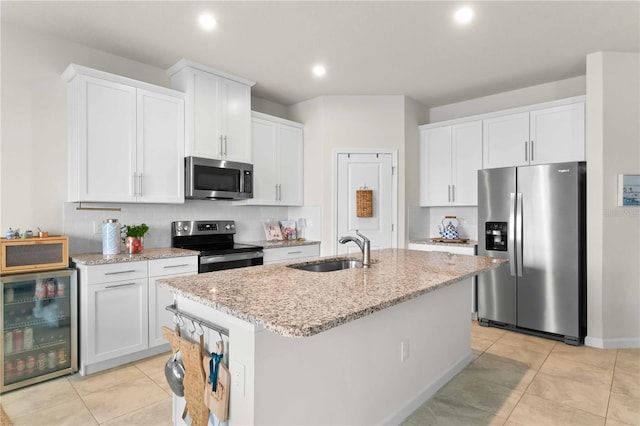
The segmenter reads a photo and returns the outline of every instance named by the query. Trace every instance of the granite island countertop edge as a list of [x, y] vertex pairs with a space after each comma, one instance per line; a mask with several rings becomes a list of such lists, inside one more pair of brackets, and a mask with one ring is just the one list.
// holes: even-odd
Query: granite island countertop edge
[[[404, 257], [419, 261], [435, 262], [434, 274], [437, 275], [438, 263], [453, 259], [462, 262], [469, 259], [485, 259], [482, 267], [426, 285], [408, 286], [407, 290], [399, 289], [402, 277], [388, 285], [395, 291], [385, 294], [385, 286], [389, 279], [382, 276], [376, 288], [381, 293], [371, 297], [349, 297], [346, 280], [362, 281], [364, 274], [369, 274], [370, 280], [375, 287], [375, 276], [381, 273], [370, 270], [349, 270], [326, 273], [317, 273], [293, 270], [283, 263], [239, 270], [220, 271], [215, 273], [159, 280], [158, 285], [186, 298], [247, 322], [286, 337], [308, 337], [436, 290], [466, 279], [480, 272], [498, 267], [507, 260], [482, 258], [475, 256], [454, 255], [440, 252], [420, 252], [398, 249], [388, 249], [379, 251], [372, 251], [372, 256], [376, 253], [383, 254], [379, 267], [406, 267], [405, 262], [399, 265], [397, 259], [395, 264], [393, 253], [403, 253]], [[303, 286], [299, 284], [292, 286], [281, 278], [284, 273], [301, 281], [305, 279], [321, 284], [315, 288], [320, 292], [326, 288], [327, 298], [336, 293], [334, 286], [343, 293], [325, 308], [338, 306], [337, 312], [326, 317], [323, 312], [318, 312], [318, 318], [304, 309], [297, 310], [296, 305], [290, 306], [289, 300], [283, 297], [277, 283], [271, 284], [258, 296], [257, 286], [265, 286], [257, 277], [280, 279], [284, 291], [294, 292]], [[310, 294], [290, 294], [294, 302], [297, 297], [304, 302], [310, 297], [318, 297], [316, 293]], [[252, 307], [245, 300], [264, 297]], [[274, 306], [279, 312], [265, 310], [265, 305]], [[362, 286], [357, 281], [353, 290], [362, 291]], [[421, 270], [417, 277], [429, 274], [429, 270]], [[253, 284], [248, 271], [256, 273]], [[197, 294], [199, 290], [206, 290], [206, 296]], [[269, 291], [273, 296], [273, 303], [269, 303]], [[287, 321], [287, 314], [292, 314], [293, 318]], [[357, 258], [358, 256], [337, 256]], [[336, 258], [336, 256], [328, 256], [324, 258]], [[346, 305], [340, 306], [340, 301]], [[307, 319], [300, 319], [306, 315]], [[313, 274], [305, 276], [300, 274]]]

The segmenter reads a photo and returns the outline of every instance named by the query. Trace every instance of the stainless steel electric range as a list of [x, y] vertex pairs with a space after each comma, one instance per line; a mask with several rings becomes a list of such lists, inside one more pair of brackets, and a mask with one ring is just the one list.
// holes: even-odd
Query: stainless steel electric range
[[263, 265], [263, 247], [245, 244], [234, 243], [235, 221], [225, 220], [207, 220], [205, 221], [180, 221], [172, 222], [172, 247], [194, 250], [199, 251], [199, 273], [259, 265]]

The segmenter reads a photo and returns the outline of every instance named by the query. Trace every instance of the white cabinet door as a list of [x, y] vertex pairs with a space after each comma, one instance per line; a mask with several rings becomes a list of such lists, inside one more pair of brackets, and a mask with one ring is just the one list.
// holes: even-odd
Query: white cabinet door
[[279, 174], [279, 200], [280, 204], [290, 206], [303, 206], [303, 129], [289, 126], [278, 125], [277, 131], [278, 137], [277, 159], [276, 163]]
[[137, 98], [138, 119], [137, 154], [137, 185], [138, 201], [153, 203], [184, 203], [184, 100], [145, 90], [138, 89]]
[[81, 331], [83, 337], [88, 339], [87, 361], [83, 360], [83, 364], [89, 364], [109, 360], [116, 357], [130, 354], [146, 349], [148, 344], [148, 288], [147, 279], [139, 279], [113, 282], [86, 286], [87, 294], [88, 330]]
[[451, 201], [451, 180], [452, 172], [451, 167], [452, 161], [451, 152], [451, 126], [450, 125], [421, 131], [420, 160], [421, 179], [420, 183], [421, 191], [421, 196], [420, 205], [425, 206], [434, 206], [449, 205]]
[[188, 128], [185, 155], [217, 159], [222, 158], [223, 146], [220, 115], [220, 90], [217, 76], [202, 71], [189, 69], [185, 71], [183, 77], [191, 80], [186, 84], [187, 98], [190, 103], [188, 110], [187, 123]]
[[237, 204], [295, 206], [303, 204], [303, 148], [303, 126], [297, 123], [260, 113], [254, 112], [252, 118], [252, 145], [254, 172], [254, 197], [250, 200], [243, 201]]
[[542, 164], [585, 160], [585, 102], [580, 102], [572, 104], [532, 111], [530, 115], [531, 124], [530, 135], [530, 164]]
[[219, 87], [221, 87], [222, 92], [220, 109], [222, 118], [222, 132], [224, 143], [224, 159], [231, 161], [250, 163], [252, 162], [251, 144], [251, 106], [250, 87], [243, 84], [221, 78], [219, 78]]
[[482, 120], [452, 126], [452, 188], [451, 195], [452, 205], [467, 206], [472, 206], [477, 205], [477, 180], [478, 170], [482, 169]]
[[173, 315], [171, 312], [166, 310], [166, 307], [173, 304], [173, 293], [166, 288], [158, 287], [156, 284], [157, 279], [175, 277], [182, 275], [170, 275], [172, 276], [157, 277], [149, 278], [149, 348], [166, 345], [167, 341], [163, 339], [162, 330], [163, 325], [174, 330]]
[[251, 89], [249, 85], [234, 81], [206, 71], [188, 66], [173, 74], [172, 79], [172, 87], [185, 92], [187, 100], [186, 115], [186, 132], [185, 155], [240, 162], [251, 163]]
[[[70, 201], [89, 201], [120, 202], [135, 201], [134, 191], [136, 159], [136, 89], [126, 85], [81, 75], [79, 81], [77, 105], [70, 106], [77, 109], [78, 119], [77, 126], [70, 126], [69, 132], [78, 132], [70, 136], [70, 150], [78, 150], [69, 156], [77, 164], [71, 164], [71, 174], [76, 172], [78, 176], [70, 176]], [[73, 186], [77, 178], [77, 189]], [[70, 99], [70, 103], [74, 103], [75, 99]]]
[[529, 112], [513, 114], [483, 120], [483, 168], [493, 168], [515, 166], [527, 165], [529, 160]]
[[275, 123], [265, 120], [254, 118], [252, 121], [252, 145], [254, 162], [253, 179], [253, 199], [248, 202], [251, 204], [261, 204], [272, 205], [277, 203], [277, 190], [278, 180], [276, 156], [276, 135], [277, 131]]
[[149, 260], [149, 288], [148, 293], [149, 297], [148, 301], [149, 309], [149, 348], [161, 346], [167, 344], [162, 335], [162, 326], [174, 329], [173, 314], [165, 309], [173, 303], [173, 293], [166, 288], [156, 286], [156, 281], [163, 278], [169, 278], [181, 276], [194, 275], [198, 273], [198, 256], [188, 256], [186, 257], [181, 257]]

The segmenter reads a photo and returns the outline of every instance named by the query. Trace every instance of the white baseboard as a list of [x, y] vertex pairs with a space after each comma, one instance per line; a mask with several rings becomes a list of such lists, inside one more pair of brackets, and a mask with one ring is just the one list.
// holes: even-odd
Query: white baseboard
[[466, 367], [473, 361], [473, 353], [471, 350], [467, 355], [458, 360], [450, 369], [446, 371], [426, 387], [402, 408], [392, 414], [384, 420], [381, 424], [388, 425], [399, 425], [423, 404], [431, 398], [435, 393], [452, 379], [456, 375]]
[[585, 346], [588, 346], [602, 349], [627, 348], [640, 348], [640, 337], [636, 338], [605, 339], [587, 336], [584, 342]]

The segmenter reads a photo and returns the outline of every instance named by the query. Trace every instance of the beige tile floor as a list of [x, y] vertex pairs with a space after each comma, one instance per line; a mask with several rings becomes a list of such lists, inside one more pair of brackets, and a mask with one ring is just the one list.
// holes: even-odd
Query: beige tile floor
[[[508, 426], [549, 425], [640, 425], [640, 349], [602, 350], [586, 347], [573, 347], [558, 342], [481, 326], [472, 321], [472, 345], [475, 360], [403, 423], [408, 426], [427, 425], [504, 425]], [[171, 425], [171, 392], [164, 379], [163, 367], [169, 354], [162, 355], [87, 377], [72, 375], [11, 392], [1, 396], [0, 402], [15, 425], [133, 425]]]

